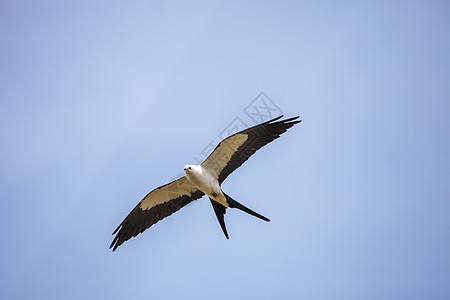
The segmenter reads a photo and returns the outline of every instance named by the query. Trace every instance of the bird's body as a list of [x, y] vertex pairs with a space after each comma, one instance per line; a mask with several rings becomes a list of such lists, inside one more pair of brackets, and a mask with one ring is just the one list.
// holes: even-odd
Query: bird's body
[[208, 169], [199, 165], [185, 165], [184, 169], [187, 179], [196, 187], [211, 199], [221, 204], [226, 207], [230, 206], [229, 205], [217, 179], [215, 177]]
[[186, 165], [184, 168], [186, 176], [155, 189], [146, 195], [115, 230], [113, 234], [117, 233], [110, 247], [114, 250], [126, 241], [142, 232], [160, 220], [172, 214], [191, 202], [205, 195], [209, 197], [220, 225], [227, 239], [228, 235], [224, 220], [224, 216], [227, 208], [237, 208], [265, 221], [270, 220], [239, 203], [222, 191], [221, 184], [233, 171], [239, 167], [252, 155], [259, 149], [277, 138], [288, 129], [301, 121], [296, 117], [279, 121], [281, 116], [232, 135], [220, 142], [207, 159], [201, 165]]

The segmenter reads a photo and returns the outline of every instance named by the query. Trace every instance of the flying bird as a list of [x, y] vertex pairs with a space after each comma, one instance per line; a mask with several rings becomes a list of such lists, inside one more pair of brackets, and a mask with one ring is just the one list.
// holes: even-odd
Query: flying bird
[[301, 122], [297, 117], [280, 120], [283, 115], [234, 134], [222, 140], [205, 161], [199, 165], [188, 165], [184, 166], [185, 176], [153, 190], [144, 197], [122, 222], [112, 234], [116, 234], [110, 246], [114, 251], [127, 240], [141, 233], [159, 221], [174, 213], [193, 201], [205, 195], [209, 197], [219, 223], [227, 239], [229, 238], [224, 219], [227, 208], [236, 208], [265, 221], [270, 220], [241, 204], [223, 192], [221, 185], [226, 178], [260, 148], [276, 139], [294, 125]]

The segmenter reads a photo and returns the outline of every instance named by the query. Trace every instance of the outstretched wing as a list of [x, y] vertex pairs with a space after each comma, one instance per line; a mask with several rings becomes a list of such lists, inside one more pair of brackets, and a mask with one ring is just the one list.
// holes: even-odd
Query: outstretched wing
[[184, 177], [170, 183], [155, 189], [146, 195], [128, 215], [112, 234], [117, 234], [109, 247], [115, 249], [126, 241], [135, 236], [141, 233], [154, 224], [177, 211], [186, 205], [195, 200], [202, 197], [205, 194], [196, 188]]
[[276, 139], [288, 129], [301, 121], [296, 117], [278, 121], [282, 116], [279, 117], [249, 128], [235, 134], [221, 141], [219, 144], [205, 161], [201, 165], [211, 171], [216, 177], [220, 184], [236, 169], [242, 165], [249, 157], [262, 147]]

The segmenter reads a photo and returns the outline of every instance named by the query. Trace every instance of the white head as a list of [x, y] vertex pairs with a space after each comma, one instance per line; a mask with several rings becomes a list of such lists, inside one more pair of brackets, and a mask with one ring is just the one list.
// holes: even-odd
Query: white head
[[197, 173], [195, 174], [202, 173], [201, 170], [201, 166], [199, 165], [186, 165], [184, 168], [185, 173], [188, 174]]
[[184, 168], [185, 173], [187, 177], [188, 178], [189, 178], [195, 174], [202, 173], [198, 171], [200, 167], [199, 165], [186, 165]]

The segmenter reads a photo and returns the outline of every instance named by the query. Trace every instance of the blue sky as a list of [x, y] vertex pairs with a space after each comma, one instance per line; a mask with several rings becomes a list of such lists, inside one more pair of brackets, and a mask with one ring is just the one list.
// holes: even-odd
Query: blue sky
[[[450, 3], [443, 1], [334, 2], [330, 1], [252, 2], [199, 1], [194, 4], [160, 1], [1, 1], [0, 6], [0, 139], [0, 181], [2, 244], [0, 251], [0, 299], [448, 299], [450, 295]], [[112, 231], [145, 194], [181, 173], [185, 164], [193, 163], [211, 141], [218, 142], [220, 135], [237, 118], [248, 126], [255, 124], [248, 113], [261, 105], [261, 91], [287, 116], [299, 115], [303, 122], [262, 150], [228, 178], [222, 187], [232, 197], [271, 219], [269, 224], [236, 210], [229, 210], [226, 217], [230, 239], [226, 241], [207, 198], [202, 198], [111, 252]]]

